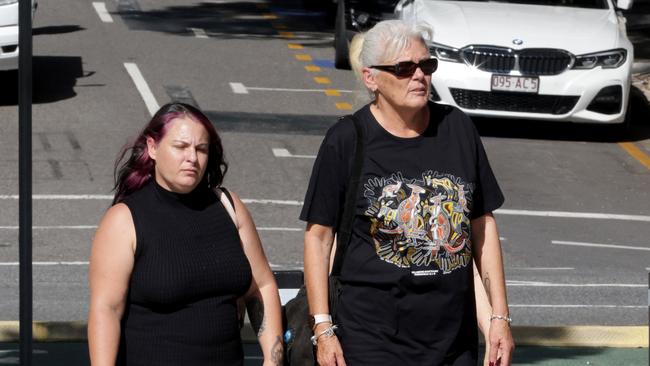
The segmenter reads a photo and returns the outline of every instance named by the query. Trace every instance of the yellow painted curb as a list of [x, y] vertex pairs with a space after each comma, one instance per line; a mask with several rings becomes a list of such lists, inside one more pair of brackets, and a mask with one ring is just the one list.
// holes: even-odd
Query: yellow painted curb
[[[576, 347], [644, 348], [648, 348], [649, 344], [648, 326], [557, 326], [553, 327], [515, 326], [512, 330], [516, 346]], [[43, 322], [33, 322], [33, 336], [35, 342], [82, 342], [87, 340], [86, 321], [58, 322]], [[19, 321], [0, 321], [0, 342], [19, 342]], [[247, 322], [241, 333], [244, 341], [256, 341], [256, 336]]]
[[618, 144], [620, 145], [625, 151], [648, 169], [650, 169], [650, 157], [646, 154], [633, 143], [629, 142], [622, 142]]
[[649, 345], [649, 338], [648, 327], [644, 326], [570, 326], [544, 327], [523, 326], [519, 327], [513, 327], [513, 336], [516, 345], [560, 347], [602, 347], [625, 348], [636, 348], [640, 347], [647, 348]]
[[[32, 332], [34, 341], [39, 342], [72, 342], [85, 341], [87, 338], [86, 321], [56, 322], [33, 322]], [[19, 342], [19, 321], [0, 321], [0, 342]]]

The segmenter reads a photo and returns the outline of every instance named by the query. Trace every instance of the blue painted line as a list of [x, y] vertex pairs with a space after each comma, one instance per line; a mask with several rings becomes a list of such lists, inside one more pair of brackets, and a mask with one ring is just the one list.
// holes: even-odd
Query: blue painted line
[[317, 66], [325, 68], [334, 68], [334, 62], [333, 60], [325, 59], [314, 59], [312, 63]]
[[278, 8], [272, 7], [271, 9], [275, 14], [285, 16], [309, 17], [321, 17], [325, 15], [325, 12], [304, 11], [292, 9]]

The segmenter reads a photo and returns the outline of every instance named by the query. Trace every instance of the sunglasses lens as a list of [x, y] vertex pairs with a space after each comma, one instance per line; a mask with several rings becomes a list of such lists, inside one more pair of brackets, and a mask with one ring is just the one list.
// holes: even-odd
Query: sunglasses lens
[[395, 71], [395, 75], [398, 76], [402, 77], [406, 76], [410, 76], [414, 74], [416, 69], [419, 65], [415, 63], [410, 61], [405, 61], [403, 62], [399, 62], [396, 66]]
[[422, 70], [425, 74], [431, 74], [436, 71], [437, 67], [438, 64], [437, 59], [427, 59], [429, 60], [421, 61], [419, 65]]

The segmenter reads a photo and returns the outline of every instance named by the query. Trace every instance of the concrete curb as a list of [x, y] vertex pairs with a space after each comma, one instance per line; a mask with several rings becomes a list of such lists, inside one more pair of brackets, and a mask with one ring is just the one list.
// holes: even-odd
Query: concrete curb
[[[601, 347], [624, 348], [648, 348], [649, 344], [648, 326], [552, 326], [546, 327], [524, 326], [513, 326], [513, 335], [517, 346], [574, 347]], [[33, 322], [33, 328], [34, 342], [86, 342], [86, 321], [75, 321], [73, 322]], [[19, 342], [19, 321], [0, 321], [0, 342]], [[250, 326], [246, 325], [242, 330], [242, 337], [245, 342], [257, 342], [256, 337]]]

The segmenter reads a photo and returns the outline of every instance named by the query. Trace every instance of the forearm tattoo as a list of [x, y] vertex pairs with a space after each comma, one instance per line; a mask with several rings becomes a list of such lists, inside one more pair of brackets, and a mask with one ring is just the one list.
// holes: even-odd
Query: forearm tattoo
[[276, 336], [276, 340], [271, 348], [271, 359], [274, 365], [279, 366], [283, 365], [283, 347], [282, 340], [280, 336]]
[[252, 296], [247, 302], [247, 307], [250, 321], [253, 329], [256, 333], [259, 338], [264, 330], [266, 326], [266, 318], [264, 312], [264, 305], [262, 299], [257, 296]]
[[487, 271], [484, 275], [483, 278], [483, 282], [486, 293], [488, 297], [488, 299], [491, 299], [490, 294], [490, 282]]

